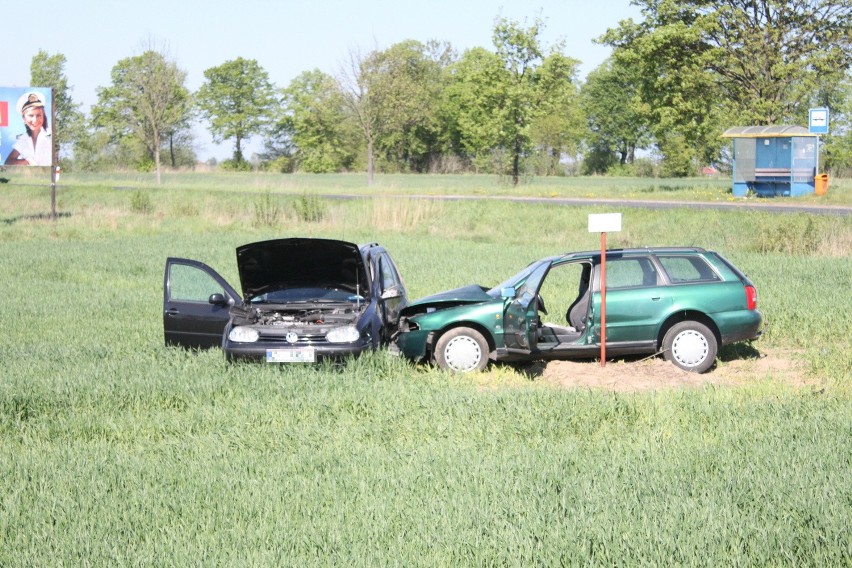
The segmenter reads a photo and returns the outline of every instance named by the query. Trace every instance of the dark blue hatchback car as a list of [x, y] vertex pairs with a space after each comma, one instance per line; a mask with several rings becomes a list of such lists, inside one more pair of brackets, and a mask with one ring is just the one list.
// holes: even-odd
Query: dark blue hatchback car
[[199, 261], [168, 257], [165, 268], [163, 316], [165, 344], [194, 348], [222, 347], [228, 360], [241, 358], [263, 360], [273, 363], [315, 362], [323, 358], [356, 355], [389, 342], [397, 327], [399, 311], [407, 305], [405, 286], [388, 252], [376, 243], [361, 245], [336, 240], [304, 238], [286, 238], [242, 245], [236, 251], [242, 295], [214, 270]]

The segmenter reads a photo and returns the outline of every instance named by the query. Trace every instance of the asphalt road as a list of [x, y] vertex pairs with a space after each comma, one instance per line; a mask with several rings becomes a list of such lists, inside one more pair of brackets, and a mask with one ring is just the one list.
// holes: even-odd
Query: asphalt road
[[718, 202], [695, 202], [605, 199], [544, 197], [502, 196], [467, 196], [445, 195], [403, 195], [393, 194], [383, 195], [325, 194], [326, 198], [351, 199], [370, 197], [419, 199], [427, 199], [453, 201], [470, 200], [500, 200], [530, 203], [543, 203], [566, 206], [604, 206], [618, 208], [624, 207], [654, 209], [658, 210], [687, 208], [692, 209], [753, 210], [777, 213], [806, 213], [818, 215], [828, 215], [847, 216], [852, 214], [852, 207], [844, 206], [827, 206], [790, 203], [781, 203], [773, 199], [764, 199], [752, 201]]

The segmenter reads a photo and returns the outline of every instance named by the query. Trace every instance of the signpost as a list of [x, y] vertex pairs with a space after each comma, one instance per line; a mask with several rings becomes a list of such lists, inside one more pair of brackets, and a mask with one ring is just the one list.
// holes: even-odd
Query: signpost
[[809, 110], [809, 132], [815, 134], [827, 134], [829, 126], [829, 108], [813, 108]]
[[606, 355], [606, 236], [607, 232], [617, 232], [621, 231], [621, 213], [612, 213], [608, 214], [588, 214], [588, 232], [599, 232], [601, 235], [601, 277], [600, 281], [601, 297], [601, 316], [600, 320], [601, 350], [600, 355], [601, 367], [605, 367]]
[[[829, 108], [811, 108], [809, 111], [809, 132], [815, 134], [828, 134], [829, 130]], [[819, 172], [819, 138], [817, 135], [816, 140], [816, 148], [815, 152], [816, 160], [815, 174]]]

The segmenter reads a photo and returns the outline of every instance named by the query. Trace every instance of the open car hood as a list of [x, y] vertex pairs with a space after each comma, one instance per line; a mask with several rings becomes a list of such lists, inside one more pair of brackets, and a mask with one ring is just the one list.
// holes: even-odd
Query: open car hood
[[411, 303], [403, 310], [403, 314], [407, 314], [421, 312], [427, 307], [431, 307], [437, 309], [443, 309], [460, 305], [480, 303], [490, 301], [494, 299], [486, 293], [487, 288], [477, 285], [470, 285], [421, 298]]
[[365, 268], [358, 246], [352, 243], [334, 240], [306, 238], [288, 238], [246, 244], [237, 248], [237, 262], [243, 294], [246, 299], [271, 291], [299, 288], [335, 288], [367, 296], [369, 291]]

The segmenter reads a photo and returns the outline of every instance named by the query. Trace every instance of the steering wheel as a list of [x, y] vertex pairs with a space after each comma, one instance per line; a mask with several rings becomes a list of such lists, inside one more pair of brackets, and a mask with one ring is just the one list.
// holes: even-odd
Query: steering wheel
[[539, 295], [537, 294], [536, 296], [537, 310], [541, 312], [546, 315], [548, 314], [543, 298]]

